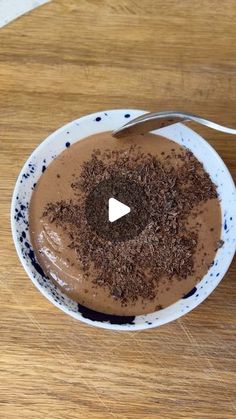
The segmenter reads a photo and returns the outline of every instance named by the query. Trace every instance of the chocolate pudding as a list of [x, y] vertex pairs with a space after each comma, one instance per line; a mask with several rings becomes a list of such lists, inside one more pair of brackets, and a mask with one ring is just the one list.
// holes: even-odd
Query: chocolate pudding
[[[221, 210], [215, 186], [201, 164], [190, 151], [172, 141], [152, 134], [138, 135], [132, 138], [114, 139], [109, 131], [79, 141], [67, 148], [44, 171], [33, 192], [30, 207], [30, 231], [32, 243], [39, 263], [46, 274], [72, 299], [89, 308], [103, 313], [127, 316], [149, 313], [172, 304], [189, 292], [206, 274], [214, 259], [217, 248], [221, 245], [220, 239], [221, 227]], [[111, 197], [130, 207], [130, 213], [111, 223], [108, 218], [108, 202]]]

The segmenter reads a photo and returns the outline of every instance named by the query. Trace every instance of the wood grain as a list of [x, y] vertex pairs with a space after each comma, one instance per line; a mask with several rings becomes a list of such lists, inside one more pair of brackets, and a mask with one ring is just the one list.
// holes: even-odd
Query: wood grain
[[[93, 329], [66, 316], [43, 298], [27, 277], [17, 258], [12, 242], [9, 219], [10, 201], [16, 177], [23, 163], [32, 151], [47, 135], [66, 122], [88, 113], [111, 108], [130, 107], [151, 110], [180, 109], [201, 114], [229, 126], [236, 126], [236, 47], [235, 36], [236, 0], [167, 1], [151, 0], [140, 1], [136, 0], [55, 0], [0, 30], [0, 157], [1, 183], [0, 328], [0, 418], [49, 419], [93, 418], [222, 419], [233, 419], [236, 415], [236, 291], [235, 284], [236, 266], [234, 262], [220, 286], [202, 305], [184, 318], [155, 330], [133, 333], [119, 333]], [[236, 175], [236, 142], [234, 138], [198, 127], [200, 131], [218, 151], [234, 175]]]

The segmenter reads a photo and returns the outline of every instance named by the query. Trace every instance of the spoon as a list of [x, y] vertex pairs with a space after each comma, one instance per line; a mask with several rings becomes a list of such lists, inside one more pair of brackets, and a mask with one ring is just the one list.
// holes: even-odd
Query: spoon
[[230, 134], [236, 135], [236, 129], [230, 128], [223, 126], [211, 121], [190, 113], [174, 111], [163, 111], [165, 112], [147, 113], [130, 121], [118, 129], [114, 130], [112, 133], [113, 137], [119, 138], [134, 134], [143, 134], [147, 132], [162, 128], [180, 122], [193, 121], [213, 129]]

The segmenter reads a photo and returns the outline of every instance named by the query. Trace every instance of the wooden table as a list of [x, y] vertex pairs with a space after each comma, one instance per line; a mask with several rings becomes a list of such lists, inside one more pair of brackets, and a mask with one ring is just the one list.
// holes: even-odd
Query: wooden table
[[[0, 419], [7, 419], [134, 418], [169, 418], [232, 419], [236, 417], [236, 289], [235, 285], [236, 265], [232, 264], [228, 274], [214, 293], [197, 309], [179, 320], [158, 329], [133, 333], [118, 333], [91, 328], [70, 318], [51, 305], [35, 288], [21, 267], [12, 242], [9, 219], [11, 195], [17, 175], [26, 158], [47, 135], [65, 123], [87, 113], [113, 108], [130, 107], [151, 110], [179, 109], [202, 114], [228, 126], [236, 126], [236, 26], [236, 0], [214, 0], [190, 1], [132, 0], [55, 0], [0, 30], [0, 152], [1, 184], [0, 334]], [[236, 138], [197, 127], [221, 155], [233, 174], [236, 175]]]

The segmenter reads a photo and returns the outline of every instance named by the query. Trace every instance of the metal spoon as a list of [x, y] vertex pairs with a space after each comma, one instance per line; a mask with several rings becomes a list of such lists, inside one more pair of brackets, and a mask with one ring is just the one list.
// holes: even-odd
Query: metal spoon
[[218, 124], [211, 121], [203, 118], [199, 116], [188, 113], [175, 111], [163, 111], [165, 112], [151, 113], [147, 113], [140, 116], [130, 121], [118, 129], [114, 130], [112, 133], [113, 137], [119, 138], [134, 134], [141, 134], [158, 129], [180, 122], [193, 121], [213, 129], [230, 134], [236, 135], [236, 129], [229, 128]]

